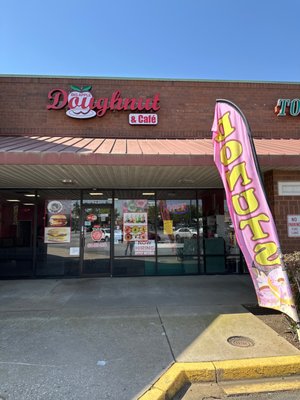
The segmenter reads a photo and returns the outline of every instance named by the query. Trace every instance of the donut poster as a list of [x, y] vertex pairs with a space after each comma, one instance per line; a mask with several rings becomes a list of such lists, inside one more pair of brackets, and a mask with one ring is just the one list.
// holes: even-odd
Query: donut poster
[[45, 228], [44, 243], [70, 243], [71, 237], [71, 202], [69, 201], [53, 200], [46, 202], [45, 214]]
[[123, 233], [124, 241], [128, 242], [131, 241], [144, 241], [148, 240], [148, 233], [147, 212], [124, 212], [123, 215]]

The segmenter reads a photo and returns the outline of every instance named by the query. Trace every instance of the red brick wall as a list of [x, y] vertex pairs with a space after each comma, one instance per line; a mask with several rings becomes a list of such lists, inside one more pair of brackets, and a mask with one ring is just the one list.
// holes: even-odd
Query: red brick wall
[[[254, 137], [277, 138], [283, 137], [292, 138], [299, 138], [300, 117], [277, 117], [273, 111], [278, 98], [298, 98], [300, 94], [300, 84], [191, 81], [150, 80], [110, 79], [70, 78], [17, 77], [0, 77], [0, 106], [2, 118], [0, 128], [0, 135], [31, 135], [105, 137], [140, 138], [210, 138], [215, 104], [215, 100], [219, 98], [225, 98], [235, 103], [243, 112], [248, 120]], [[128, 122], [128, 111], [109, 112], [101, 118], [96, 117], [88, 120], [77, 120], [67, 117], [64, 110], [55, 111], [46, 109], [48, 102], [47, 96], [49, 91], [55, 88], [62, 88], [69, 93], [71, 84], [79, 86], [92, 85], [92, 93], [95, 98], [108, 97], [116, 90], [120, 90], [123, 97], [151, 97], [156, 93], [160, 93], [160, 104], [161, 108], [158, 112], [159, 122], [157, 126], [131, 126]]]
[[265, 186], [269, 202], [275, 221], [283, 253], [295, 251], [300, 251], [300, 238], [288, 238], [287, 219], [287, 215], [292, 214], [300, 215], [300, 196], [280, 196], [278, 193], [278, 182], [283, 181], [296, 181], [300, 182], [300, 171], [278, 171], [274, 170], [266, 173], [264, 177]]

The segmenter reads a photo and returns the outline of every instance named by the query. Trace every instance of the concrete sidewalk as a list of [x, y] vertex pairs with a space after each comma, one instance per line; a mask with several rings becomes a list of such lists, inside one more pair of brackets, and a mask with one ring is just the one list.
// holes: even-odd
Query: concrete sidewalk
[[[299, 356], [300, 352], [254, 316], [245, 310], [242, 304], [256, 303], [256, 298], [250, 276], [231, 275], [227, 276], [197, 276], [73, 279], [0, 281], [0, 313], [1, 317], [0, 354], [0, 399], [13, 400], [53, 400], [107, 400], [132, 400], [140, 397], [175, 362], [196, 362], [248, 359], [260, 357]], [[230, 345], [226, 340], [232, 336], [245, 336], [253, 340], [254, 346], [243, 348]]]

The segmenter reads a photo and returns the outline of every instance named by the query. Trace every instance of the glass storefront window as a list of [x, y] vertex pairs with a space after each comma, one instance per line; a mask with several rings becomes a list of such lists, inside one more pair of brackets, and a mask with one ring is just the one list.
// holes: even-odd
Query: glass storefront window
[[114, 255], [115, 259], [114, 266], [114, 274], [117, 275], [151, 275], [154, 267], [155, 271], [155, 260], [156, 246], [158, 238], [155, 223], [155, 201], [153, 192], [144, 192], [135, 190], [129, 191], [118, 191], [115, 193], [114, 214]]
[[85, 275], [93, 274], [107, 276], [111, 275], [111, 240], [113, 236], [111, 231], [112, 211], [112, 206], [113, 200], [111, 191], [92, 190], [83, 192], [82, 213], [81, 240], [82, 250], [82, 274]]
[[158, 268], [158, 273], [173, 274], [186, 273], [183, 264], [188, 262], [192, 262], [196, 266], [189, 270], [197, 274], [198, 270], [197, 254], [200, 247], [200, 237], [198, 229], [199, 225], [195, 191], [157, 191], [157, 230], [160, 240], [157, 246], [157, 251], [159, 259]]
[[245, 272], [241, 255], [222, 189], [197, 190], [101, 190], [95, 189], [87, 190], [50, 189], [46, 190], [0, 190], [0, 276], [12, 277], [17, 276], [115, 276], [205, 274]]
[[37, 197], [36, 201], [37, 207], [37, 237], [36, 276], [78, 276], [80, 272], [79, 269], [80, 245], [80, 225], [79, 221], [81, 212], [80, 205], [80, 191], [72, 191], [72, 192], [56, 190], [42, 190], [37, 192]]
[[202, 201], [204, 249], [205, 261], [205, 273], [216, 273], [239, 272], [239, 249], [236, 244], [233, 226], [231, 221], [226, 202], [224, 191], [222, 189], [198, 190], [198, 197]]
[[186, 191], [176, 192], [159, 191], [157, 194], [157, 215], [158, 233], [160, 236], [160, 246], [158, 246], [158, 255], [168, 255], [177, 254], [184, 246], [185, 243], [188, 248], [184, 250], [191, 254], [197, 254], [198, 222], [197, 224], [198, 217], [195, 192], [191, 191], [185, 192]]
[[155, 255], [155, 243], [158, 237], [157, 237], [155, 229], [155, 201], [152, 197], [152, 195], [144, 195], [143, 192], [135, 191], [126, 191], [118, 193], [115, 199], [114, 239], [114, 255], [117, 256], [135, 257], [136, 256]]
[[220, 273], [226, 273], [225, 245], [224, 236], [224, 194], [223, 190], [212, 189], [206, 190], [198, 191], [198, 196], [202, 199], [203, 219], [203, 243], [205, 266], [205, 273], [209, 274]]
[[12, 277], [19, 276], [32, 276], [34, 272], [33, 270], [34, 238], [34, 226], [35, 204], [35, 192], [30, 190], [25, 191], [17, 190], [0, 190], [0, 276]]

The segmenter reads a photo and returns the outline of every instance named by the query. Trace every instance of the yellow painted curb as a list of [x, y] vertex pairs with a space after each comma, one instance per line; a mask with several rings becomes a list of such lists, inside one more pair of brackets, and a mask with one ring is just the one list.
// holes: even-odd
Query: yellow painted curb
[[215, 367], [212, 362], [196, 362], [192, 363], [177, 363], [180, 367], [186, 379], [185, 378], [185, 383], [188, 382], [215, 382], [216, 380], [216, 376]]
[[216, 381], [219, 382], [225, 380], [233, 380], [252, 379], [293, 375], [300, 374], [300, 356], [284, 356], [280, 357], [261, 358], [251, 359], [232, 360], [224, 361], [217, 361], [213, 362], [216, 369]]
[[179, 391], [181, 387], [183, 387], [186, 381], [186, 378], [180, 365], [179, 365], [175, 363], [163, 374], [153, 386], [153, 389], [158, 389], [165, 393], [165, 397], [168, 396], [167, 398], [171, 398]]
[[[280, 377], [284, 377], [296, 375], [300, 375], [300, 356], [284, 356], [282, 357], [276, 357], [220, 361], [191, 363], [175, 363], [157, 380], [147, 392], [140, 396], [138, 400], [167, 400], [172, 398], [185, 384], [199, 382], [219, 382], [231, 380], [239, 380]], [[276, 390], [286, 390], [277, 388]]]
[[168, 399], [172, 397], [183, 387], [185, 383], [190, 382], [210, 382], [215, 380], [215, 368], [211, 362], [203, 362], [201, 363], [176, 363], [171, 366], [161, 377], [153, 386], [153, 388], [157, 388], [164, 392]]

